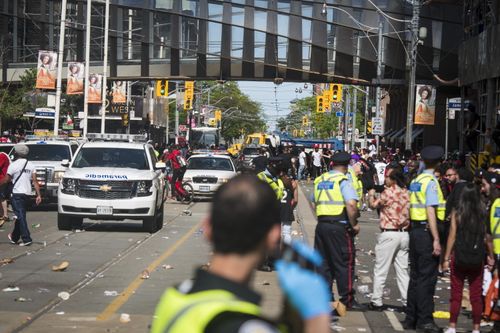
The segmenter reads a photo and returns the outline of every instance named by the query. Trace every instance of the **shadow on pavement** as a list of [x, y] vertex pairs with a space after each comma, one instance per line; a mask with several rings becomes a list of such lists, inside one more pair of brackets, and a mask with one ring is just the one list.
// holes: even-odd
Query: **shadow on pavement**
[[142, 226], [142, 222], [137, 221], [131, 222], [124, 222], [102, 221], [97, 222], [83, 222], [83, 228], [85, 231], [104, 232], [110, 231], [119, 232], [137, 232], [146, 233]]

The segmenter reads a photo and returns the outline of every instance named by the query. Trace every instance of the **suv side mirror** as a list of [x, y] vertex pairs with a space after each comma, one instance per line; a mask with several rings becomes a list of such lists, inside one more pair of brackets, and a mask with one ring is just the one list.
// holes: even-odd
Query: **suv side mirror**
[[166, 168], [166, 163], [164, 162], [157, 162], [155, 165], [155, 170], [162, 170]]
[[70, 161], [68, 159], [64, 159], [63, 161], [62, 159], [61, 165], [64, 167], [69, 167]]

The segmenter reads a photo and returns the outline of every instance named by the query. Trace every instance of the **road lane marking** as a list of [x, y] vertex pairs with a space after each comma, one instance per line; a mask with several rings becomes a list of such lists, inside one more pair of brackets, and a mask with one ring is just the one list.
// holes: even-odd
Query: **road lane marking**
[[384, 311], [388, 319], [392, 326], [395, 331], [404, 331], [404, 330], [400, 322], [394, 312], [390, 311]]
[[[111, 302], [97, 318], [98, 321], [105, 321], [109, 319], [115, 312], [121, 308], [142, 284], [145, 280], [141, 278], [141, 273], [125, 288], [125, 290], [117, 296], [113, 302]], [[201, 222], [200, 222], [194, 226], [180, 239], [159, 257], [154, 261], [145, 269], [152, 273], [158, 266], [168, 258], [184, 243], [193, 235], [195, 231], [201, 227]]]

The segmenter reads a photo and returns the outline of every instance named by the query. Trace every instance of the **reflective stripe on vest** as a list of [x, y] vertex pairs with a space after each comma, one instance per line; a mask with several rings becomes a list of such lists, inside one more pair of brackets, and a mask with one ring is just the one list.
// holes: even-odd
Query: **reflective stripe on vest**
[[500, 198], [497, 198], [492, 205], [490, 211], [490, 229], [493, 240], [493, 249], [495, 254], [500, 254]]
[[339, 173], [331, 173], [327, 172], [315, 179], [314, 184], [314, 196], [317, 216], [339, 216], [344, 213], [345, 208], [345, 204], [340, 187], [341, 182], [348, 179], [346, 175]]
[[438, 195], [438, 204], [436, 212], [436, 216], [439, 221], [444, 221], [446, 201], [445, 200], [437, 179], [433, 175], [425, 173], [422, 173], [413, 180], [410, 185], [410, 219], [416, 221], [427, 221], [426, 200], [426, 190], [428, 186], [431, 182], [435, 182], [436, 184]]
[[284, 193], [284, 184], [281, 179], [277, 179], [277, 183], [271, 178], [264, 173], [266, 172], [261, 172], [256, 176], [260, 179], [270, 185], [273, 190], [276, 194], [277, 195], [277, 199], [281, 201], [282, 198]]
[[349, 168], [348, 170], [351, 177], [351, 181], [354, 189], [358, 197], [358, 201], [357, 203], [358, 209], [360, 209], [362, 205], [361, 202], [362, 202], [363, 194], [363, 186], [361, 181], [357, 176], [352, 168]]
[[163, 295], [156, 309], [151, 331], [151, 333], [203, 333], [207, 325], [218, 315], [224, 312], [233, 312], [259, 316], [261, 312], [260, 307], [252, 303], [240, 300], [233, 294], [224, 290], [208, 290], [190, 294], [184, 294], [174, 288], [169, 288]]

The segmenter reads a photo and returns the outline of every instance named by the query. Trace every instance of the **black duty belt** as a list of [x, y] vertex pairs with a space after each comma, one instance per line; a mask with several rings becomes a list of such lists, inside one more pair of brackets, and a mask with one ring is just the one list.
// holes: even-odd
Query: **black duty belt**
[[425, 219], [425, 221], [413, 221], [412, 219], [411, 223], [411, 227], [414, 228], [426, 228], [428, 227], [428, 223]]
[[408, 229], [389, 229], [381, 228], [381, 231], [384, 232], [408, 232]]
[[337, 218], [332, 217], [320, 216], [318, 219], [318, 223], [327, 223], [336, 225], [340, 225], [345, 227], [349, 226], [349, 222], [340, 220]]

